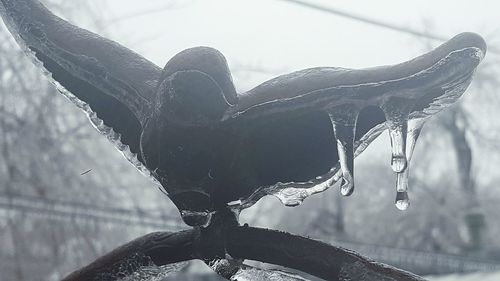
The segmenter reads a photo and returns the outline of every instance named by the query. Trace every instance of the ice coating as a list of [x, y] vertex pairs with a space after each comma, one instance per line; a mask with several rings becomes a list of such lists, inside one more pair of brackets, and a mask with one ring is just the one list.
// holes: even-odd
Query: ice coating
[[285, 188], [286, 184], [277, 184], [274, 189], [267, 190], [268, 194], [274, 195], [276, 197], [286, 206], [290, 207], [294, 207], [299, 205], [307, 198], [314, 194], [320, 193], [326, 190], [330, 187], [328, 179], [319, 184], [312, 184], [311, 182], [312, 188], [307, 183], [303, 183], [304, 187], [297, 187], [301, 184], [294, 185], [293, 187], [286, 187]]
[[222, 259], [210, 261], [208, 264], [213, 270], [223, 277], [229, 280], [236, 281], [262, 281], [266, 280], [275, 281], [308, 281], [308, 280], [298, 275], [279, 270], [273, 269], [262, 269], [243, 264], [241, 260], [235, 260], [230, 258], [232, 257], [227, 257], [227, 259]]
[[[143, 163], [139, 161], [137, 153], [131, 152], [129, 146], [122, 143], [120, 133], [115, 132], [113, 128], [105, 125], [103, 120], [99, 118], [89, 105], [79, 99], [70, 92], [68, 91], [53, 78], [50, 72], [44, 70], [44, 74], [48, 77], [52, 84], [54, 84], [59, 92], [74, 104], [85, 112], [89, 120], [95, 129], [108, 139], [123, 156], [136, 168], [143, 174], [152, 180], [156, 185], [160, 185], [160, 184], [149, 169], [147, 169]], [[37, 63], [34, 63], [42, 69], [44, 69], [42, 63], [38, 61], [32, 52], [28, 52], [32, 54], [33, 58]]]
[[[367, 281], [399, 281], [403, 280], [412, 281], [425, 281], [425, 279], [414, 274], [397, 269], [390, 266], [374, 262], [365, 263], [358, 261], [351, 263], [344, 263], [339, 274], [338, 281], [350, 281], [354, 280]], [[373, 268], [383, 268], [389, 271], [393, 271], [393, 275], [382, 274], [380, 271], [373, 270]]]
[[307, 182], [295, 182], [285, 183], [279, 182], [271, 186], [259, 188], [248, 197], [237, 201], [241, 204], [237, 206], [231, 206], [234, 208], [244, 209], [252, 206], [264, 196], [271, 195], [279, 199], [282, 204], [289, 207], [299, 206], [305, 199], [313, 195], [324, 191], [331, 187], [340, 179], [341, 175], [339, 166], [336, 166], [323, 176], [319, 176]]
[[[338, 151], [341, 158], [340, 164], [328, 173], [306, 182], [278, 183], [272, 186], [260, 188], [250, 197], [241, 201], [240, 208], [246, 208], [251, 206], [265, 195], [274, 195], [286, 206], [298, 206], [309, 196], [325, 191], [341, 178], [343, 181], [341, 191], [345, 195], [350, 195], [354, 188], [352, 159], [360, 154], [381, 132], [385, 130], [384, 126], [391, 128], [390, 122], [392, 122], [391, 138], [393, 155], [391, 165], [395, 171], [403, 171], [397, 174], [397, 194], [396, 205], [398, 209], [405, 209], [410, 205], [407, 192], [408, 186], [407, 178], [409, 172], [406, 168], [408, 160], [404, 152], [406, 139], [404, 135], [405, 127], [404, 122], [398, 122], [402, 119], [397, 119], [397, 114], [391, 115], [390, 110], [385, 110], [386, 115], [393, 119], [382, 126], [380, 125], [372, 129], [354, 144], [353, 157], [350, 156], [350, 149], [346, 146], [351, 142], [345, 140], [350, 138], [348, 131], [355, 131], [355, 126], [345, 126], [345, 118], [353, 118], [348, 112], [343, 115], [336, 114], [332, 119], [333, 127], [337, 135], [341, 135], [340, 140], [337, 136]], [[131, 152], [128, 146], [123, 144], [120, 140], [121, 136], [105, 124], [87, 104], [79, 99], [53, 79], [51, 73], [46, 70], [31, 50], [25, 48], [26, 53], [30, 55], [34, 62], [44, 73], [63, 95], [86, 113], [93, 126], [111, 142], [122, 154], [133, 165], [157, 184], [159, 184], [152, 174], [138, 159], [136, 154]], [[422, 120], [439, 112], [456, 101], [464, 92], [472, 79], [470, 75], [462, 78], [458, 86], [452, 84], [443, 86], [444, 88], [449, 86], [444, 95], [436, 99], [422, 111], [408, 113], [408, 120], [417, 118]], [[339, 108], [329, 110], [330, 114]], [[341, 171], [340, 178], [337, 172]], [[479, 49], [476, 53], [481, 53]], [[347, 168], [342, 169], [342, 165]]]
[[[416, 110], [412, 108], [421, 96], [425, 96], [425, 92], [409, 92], [403, 93], [404, 98], [393, 98], [384, 100], [379, 103], [379, 107], [383, 110], [388, 120], [383, 124], [378, 125], [371, 129], [358, 141], [354, 142], [354, 158], [362, 153], [374, 139], [378, 137], [385, 129], [389, 128], [392, 143], [391, 150], [393, 155], [391, 159], [391, 166], [396, 173], [397, 177], [396, 185], [397, 189], [396, 207], [401, 210], [409, 208], [408, 185], [408, 178], [409, 172], [408, 163], [412, 153], [421, 129], [426, 120], [456, 102], [470, 85], [475, 68], [446, 83], [439, 85], [443, 93], [433, 99], [421, 110]], [[269, 194], [277, 197], [285, 206], [296, 206], [303, 202], [307, 197], [326, 190], [343, 177], [341, 171], [340, 163], [326, 174], [318, 177], [327, 181], [313, 179], [307, 182], [300, 182], [278, 183], [272, 186], [260, 188], [248, 198], [243, 200], [242, 209], [251, 206], [262, 197]], [[432, 67], [424, 71], [419, 75], [431, 75], [436, 67], [444, 64], [462, 51], [468, 56], [481, 60], [484, 56], [483, 51], [478, 48], [471, 47], [466, 49], [452, 52], [438, 62]], [[328, 108], [328, 113], [335, 112], [339, 107]], [[460, 69], [453, 69], [450, 71], [460, 73]], [[347, 114], [335, 118], [348, 118]]]
[[202, 211], [180, 210], [180, 213], [183, 220], [185, 222], [189, 225], [194, 226], [194, 225], [198, 226], [207, 227], [210, 223], [215, 212], [203, 211]]
[[79, 108], [84, 111], [87, 117], [95, 129], [108, 139], [123, 156], [136, 168], [143, 174], [152, 180], [156, 185], [160, 185], [160, 184], [149, 170], [145, 167], [143, 163], [138, 160], [138, 154], [131, 152], [129, 146], [122, 143], [120, 134], [116, 132], [110, 127], [105, 125], [103, 120], [99, 118], [89, 105], [78, 98], [69, 91], [57, 81], [53, 77], [51, 72], [47, 71], [42, 62], [38, 60], [34, 52], [29, 49], [19, 37], [19, 35], [14, 34], [18, 43], [27, 55], [32, 61], [35, 66], [42, 70], [42, 72], [63, 96]]
[[[421, 79], [427, 79], [434, 74], [437, 78], [434, 82], [438, 84], [444, 82], [451, 75], [464, 74], [473, 72], [478, 63], [484, 58], [485, 52], [478, 47], [469, 46], [459, 49], [452, 50], [432, 65], [408, 76], [384, 80], [378, 80], [366, 82], [352, 81], [349, 83], [331, 86], [325, 85], [317, 89], [313, 88], [304, 89], [303, 93], [288, 97], [282, 97], [275, 99], [270, 98], [253, 105], [241, 100], [242, 106], [236, 106], [229, 109], [225, 115], [224, 120], [244, 116], [248, 118], [253, 118], [258, 113], [259, 116], [279, 112], [287, 105], [297, 109], [314, 104], [314, 107], [327, 109], [361, 98], [354, 95], [346, 94], [358, 91], [363, 88], [368, 88], [373, 89], [386, 86], [391, 83], [396, 84], [401, 84], [409, 81]], [[292, 86], [299, 87], [298, 82], [308, 82], [301, 78], [305, 78], [308, 74], [313, 73], [310, 79], [315, 80], [314, 84], [325, 84], [317, 81], [319, 76], [322, 80], [329, 79], [336, 79], [351, 72], [355, 72], [358, 70], [330, 67], [318, 67], [303, 70], [281, 76], [267, 81], [246, 93], [242, 93], [241, 97], [250, 97], [257, 94], [263, 95], [270, 94], [262, 90], [274, 86], [278, 86], [290, 90], [292, 89], [285, 87], [287, 82], [294, 85]], [[376, 94], [365, 94], [358, 103], [363, 104], [376, 104], [381, 97]], [[407, 98], [407, 93], [401, 92], [385, 92], [384, 97], [398, 96]], [[387, 67], [376, 67], [369, 69], [363, 71], [377, 71], [385, 69]], [[454, 64], [449, 62], [466, 61], [462, 58], [467, 58], [468, 62]], [[447, 71], [444, 75], [435, 75], [439, 71]], [[474, 69], [468, 63], [475, 64]], [[412, 64], [410, 61], [402, 64]], [[336, 76], [337, 72], [341, 75]], [[454, 38], [461, 37], [459, 35]], [[287, 81], [279, 81], [283, 79]]]
[[293, 274], [277, 270], [264, 270], [251, 267], [241, 267], [234, 275], [230, 280], [235, 281], [268, 281], [266, 280], [273, 281], [308, 281], [300, 276]]
[[118, 263], [107, 269], [106, 273], [102, 273], [95, 277], [92, 281], [159, 281], [163, 280], [170, 275], [184, 268], [189, 263], [185, 262], [176, 263], [160, 266], [155, 265], [151, 258], [142, 253], [137, 253], [125, 258]]
[[[161, 69], [138, 55], [116, 44], [97, 35], [69, 24], [53, 15], [40, 3], [33, 1], [28, 4], [23, 1], [5, 1], [0, 4], [0, 11], [6, 25], [18, 44], [25, 53], [57, 89], [64, 96], [79, 108], [84, 111], [94, 127], [107, 138], [124, 156], [129, 161], [144, 174], [158, 184], [151, 174], [139, 160], [136, 153], [131, 152], [130, 147], [122, 142], [122, 136], [104, 124], [88, 104], [80, 99], [54, 78], [52, 74], [37, 55], [41, 53], [38, 49], [44, 49], [54, 55], [53, 59], [60, 65], [68, 67], [83, 80], [90, 81], [97, 78], [109, 84], [93, 84], [97, 89], [105, 91], [110, 90], [120, 96], [114, 97], [123, 102], [141, 119], [144, 111], [148, 105], [144, 98], [136, 93], [137, 89], [134, 83], [138, 81], [144, 82], [140, 88], [141, 93], [145, 93], [145, 89], [151, 89], [156, 83], [154, 75], [141, 81], [141, 79], [151, 73], [160, 73]], [[60, 38], [61, 30], [65, 30], [68, 34], [68, 41], [82, 40], [87, 42], [93, 40], [93, 44], [87, 44], [88, 48], [75, 47], [83, 53], [69, 51], [58, 45]], [[122, 67], [126, 64], [107, 67], [93, 55], [104, 58], [106, 62], [113, 62], [114, 58], [105, 54], [113, 52], [122, 52], [119, 61], [128, 60], [128, 64], [133, 66], [124, 71]], [[134, 67], [138, 70], [144, 70], [131, 78], [134, 82], [123, 80], [125, 74]], [[96, 47], [110, 47], [106, 50], [102, 48], [100, 52], [93, 52]], [[134, 93], [130, 94], [123, 87], [129, 87]], [[32, 17], [23, 14], [25, 13], [32, 13]]]

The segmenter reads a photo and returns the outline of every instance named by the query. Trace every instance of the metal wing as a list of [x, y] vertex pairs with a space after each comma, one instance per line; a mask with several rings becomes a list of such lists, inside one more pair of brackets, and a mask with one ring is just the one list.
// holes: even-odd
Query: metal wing
[[[390, 96], [406, 98], [422, 98], [428, 94], [429, 90], [454, 82], [461, 77], [472, 73], [478, 65], [486, 53], [486, 45], [484, 41], [479, 35], [472, 33], [463, 33], [456, 36], [432, 51], [407, 62], [394, 65], [362, 69], [351, 69], [328, 67], [311, 68], [276, 77], [244, 93], [239, 94], [238, 104], [227, 111], [225, 119], [260, 116], [282, 112], [317, 110], [325, 110], [347, 103], [364, 103], [368, 105], [380, 105], [383, 98]], [[408, 96], [408, 89], [413, 92], [420, 91], [416, 96]], [[429, 97], [427, 103], [421, 106], [429, 106]], [[401, 94], [390, 94], [396, 92]]]
[[258, 182], [264, 189], [256, 192], [246, 203], [252, 204], [265, 194], [274, 194], [287, 205], [295, 205], [313, 193], [321, 192], [333, 182], [342, 179], [345, 184], [345, 196], [353, 191], [353, 159], [363, 151], [385, 128], [389, 128], [392, 151], [392, 167], [395, 173], [407, 176], [406, 167], [419, 132], [425, 120], [458, 100], [470, 84], [474, 72], [486, 53], [486, 44], [480, 36], [472, 33], [462, 33], [430, 52], [412, 60], [396, 65], [365, 69], [351, 69], [324, 67], [307, 69], [276, 77], [238, 96], [238, 103], [227, 110], [223, 120], [230, 123], [249, 124], [252, 131], [248, 136], [251, 153], [247, 157], [256, 173]]
[[104, 133], [123, 151], [128, 146], [133, 154], [139, 153], [139, 142], [142, 128], [149, 113], [150, 104], [154, 98], [154, 92], [157, 82], [161, 74], [161, 69], [146, 59], [113, 41], [103, 38], [96, 34], [77, 27], [54, 15], [37, 0], [0, 0], [0, 13], [5, 23], [20, 45], [34, 56], [36, 64], [42, 67], [58, 86], [60, 91], [76, 104], [88, 113], [89, 117], [96, 127]]

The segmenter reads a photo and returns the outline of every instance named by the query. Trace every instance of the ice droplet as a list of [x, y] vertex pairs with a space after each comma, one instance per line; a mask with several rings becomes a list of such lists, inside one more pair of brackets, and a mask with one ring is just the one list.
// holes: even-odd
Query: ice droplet
[[407, 192], [397, 192], [395, 204], [398, 209], [403, 211], [407, 209], [408, 208], [410, 204], [408, 194]]
[[334, 132], [336, 139], [340, 165], [342, 173], [341, 192], [342, 195], [347, 196], [351, 195], [354, 190], [354, 146], [356, 123], [359, 112], [359, 110], [352, 106], [343, 106], [343, 107], [332, 110], [329, 114], [333, 127]]

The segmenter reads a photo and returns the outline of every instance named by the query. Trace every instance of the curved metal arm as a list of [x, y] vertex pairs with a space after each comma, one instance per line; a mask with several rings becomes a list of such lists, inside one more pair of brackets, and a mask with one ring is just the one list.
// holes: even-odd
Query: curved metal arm
[[254, 260], [283, 266], [303, 271], [326, 280], [377, 280], [420, 281], [425, 279], [408, 272], [384, 264], [374, 262], [352, 251], [330, 245], [316, 240], [279, 231], [248, 227], [237, 227], [229, 230], [227, 246], [228, 253], [233, 257]]
[[[126, 244], [99, 258], [90, 264], [74, 272], [62, 280], [65, 281], [75, 281], [88, 280], [111, 281], [116, 280], [118, 274], [132, 274], [142, 267], [149, 266], [151, 262], [158, 266], [191, 260], [197, 258], [193, 255], [195, 247], [194, 243], [199, 235], [199, 231], [194, 229], [175, 233], [165, 232], [157, 232], [146, 235], [136, 239]], [[124, 265], [128, 266], [124, 272]]]
[[[299, 270], [326, 280], [361, 280], [368, 281], [372, 280], [423, 281], [421, 277], [384, 264], [374, 262], [354, 252], [311, 239], [278, 231], [244, 226], [226, 228], [225, 234], [225, 244], [227, 253], [234, 258], [254, 260], [283, 266]], [[98, 259], [91, 264], [69, 275], [62, 281], [93, 280], [112, 280], [113, 272], [120, 264], [139, 254], [143, 263], [135, 263], [136, 268], [130, 268], [130, 274], [151, 262], [158, 266], [195, 259], [201, 259], [206, 260], [225, 257], [214, 256], [212, 249], [205, 249], [206, 242], [200, 244], [202, 232], [199, 228], [175, 233], [160, 232], [147, 235], [139, 238], [125, 245]], [[223, 237], [210, 236], [212, 240], [224, 239]], [[215, 244], [221, 241], [211, 241]]]

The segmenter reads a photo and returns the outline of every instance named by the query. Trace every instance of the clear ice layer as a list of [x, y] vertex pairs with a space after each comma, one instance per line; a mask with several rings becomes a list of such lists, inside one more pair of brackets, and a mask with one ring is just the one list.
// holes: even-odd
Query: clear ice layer
[[40, 60], [38, 60], [34, 52], [28, 48], [18, 34], [13, 33], [14, 37], [22, 49], [37, 67], [42, 70], [42, 72], [57, 89], [61, 94], [79, 108], [85, 112], [92, 125], [113, 144], [128, 161], [142, 173], [152, 180], [155, 184], [160, 186], [160, 184], [153, 175], [138, 159], [138, 154], [131, 152], [129, 146], [122, 143], [120, 134], [116, 132], [110, 127], [105, 125], [103, 120], [99, 118], [95, 112], [91, 109], [89, 105], [74, 95], [52, 77], [52, 73], [47, 71]]
[[229, 280], [236, 281], [308, 281], [308, 280], [298, 275], [279, 270], [273, 269], [263, 269], [247, 265], [242, 263], [241, 260], [235, 260], [228, 257], [228, 259], [222, 259], [210, 261], [208, 264], [214, 271], [218, 273], [225, 278]]
[[269, 269], [267, 270], [250, 267], [246, 266], [241, 268], [232, 276], [230, 280], [235, 281], [309, 281], [305, 279], [298, 275], [293, 274], [278, 270], [273, 270]]
[[138, 252], [128, 257], [124, 257], [121, 261], [106, 269], [107, 273], [102, 273], [93, 280], [106, 281], [160, 281], [180, 270], [187, 266], [187, 262], [176, 263], [162, 266], [157, 266], [150, 257]]

